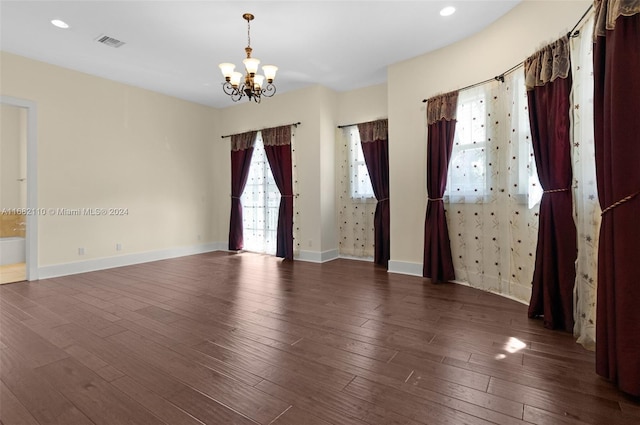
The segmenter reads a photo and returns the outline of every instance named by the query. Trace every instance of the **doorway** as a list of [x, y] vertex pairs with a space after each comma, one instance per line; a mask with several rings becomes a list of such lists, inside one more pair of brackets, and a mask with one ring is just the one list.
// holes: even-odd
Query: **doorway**
[[37, 145], [36, 141], [35, 104], [25, 100], [2, 96], [0, 100], [0, 159], [1, 167], [0, 183], [0, 280], [1, 284], [37, 279], [37, 218], [36, 151]]
[[244, 250], [252, 252], [275, 255], [277, 250], [277, 230], [279, 209], [281, 194], [275, 182], [264, 148], [261, 132], [257, 133], [247, 181], [241, 200], [243, 207], [243, 222]]

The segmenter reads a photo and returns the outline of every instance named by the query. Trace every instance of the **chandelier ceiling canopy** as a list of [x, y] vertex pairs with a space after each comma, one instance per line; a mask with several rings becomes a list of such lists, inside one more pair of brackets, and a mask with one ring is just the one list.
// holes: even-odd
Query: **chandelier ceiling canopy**
[[245, 69], [245, 74], [235, 71], [235, 65], [231, 63], [221, 63], [219, 66], [225, 79], [223, 83], [223, 90], [235, 103], [246, 96], [249, 101], [253, 99], [256, 103], [260, 103], [262, 97], [270, 97], [274, 95], [276, 91], [276, 87], [273, 83], [278, 67], [271, 65], [264, 65], [262, 68], [264, 75], [257, 74], [260, 60], [251, 56], [252, 50], [250, 46], [251, 41], [250, 34], [250, 23], [254, 18], [254, 14], [246, 13], [242, 16], [247, 22], [247, 33], [248, 41], [245, 49], [246, 57], [243, 61]]

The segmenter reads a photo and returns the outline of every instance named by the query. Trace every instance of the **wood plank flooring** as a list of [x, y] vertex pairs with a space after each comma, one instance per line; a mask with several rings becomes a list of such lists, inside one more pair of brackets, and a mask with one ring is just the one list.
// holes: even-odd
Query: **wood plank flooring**
[[640, 424], [640, 403], [624, 395], [594, 373], [594, 355], [576, 344], [572, 335], [543, 329], [541, 322], [526, 319], [526, 305], [454, 284], [433, 285], [418, 277], [391, 274], [369, 263], [342, 259], [323, 264], [284, 261], [268, 256], [217, 252], [34, 282], [23, 282], [0, 286], [0, 422], [5, 425], [142, 424], [382, 425], [535, 424]]
[[26, 263], [15, 263], [17, 264], [12, 264], [0, 266], [0, 285], [3, 284], [18, 282], [26, 280]]

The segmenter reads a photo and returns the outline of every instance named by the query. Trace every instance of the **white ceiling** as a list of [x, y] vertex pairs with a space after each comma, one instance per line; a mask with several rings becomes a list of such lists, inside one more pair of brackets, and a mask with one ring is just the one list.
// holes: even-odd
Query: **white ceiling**
[[[327, 0], [263, 1], [184, 1], [118, 1], [110, 0], [60, 1], [0, 0], [0, 48], [5, 51], [151, 90], [209, 106], [226, 107], [234, 103], [221, 91], [222, 77], [217, 66], [220, 62], [230, 62], [241, 65], [247, 40], [246, 23], [241, 17], [248, 11], [256, 16], [251, 26], [251, 44], [255, 58], [280, 67], [275, 82], [279, 93], [319, 84], [340, 92], [385, 82], [388, 65], [426, 53], [467, 37], [487, 26], [518, 4], [522, 0], [331, 1]], [[97, 43], [94, 39], [103, 34], [124, 41], [125, 46], [114, 48]], [[458, 10], [453, 16], [442, 18], [438, 10], [447, 5], [454, 5]], [[49, 23], [56, 18], [66, 21], [71, 27], [63, 31]]]

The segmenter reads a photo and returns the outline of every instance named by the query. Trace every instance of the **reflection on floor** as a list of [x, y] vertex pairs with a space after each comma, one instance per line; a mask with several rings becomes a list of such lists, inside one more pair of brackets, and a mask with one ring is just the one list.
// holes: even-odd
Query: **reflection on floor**
[[17, 263], [8, 265], [0, 266], [0, 284], [11, 283], [18, 282], [26, 280], [26, 263]]

